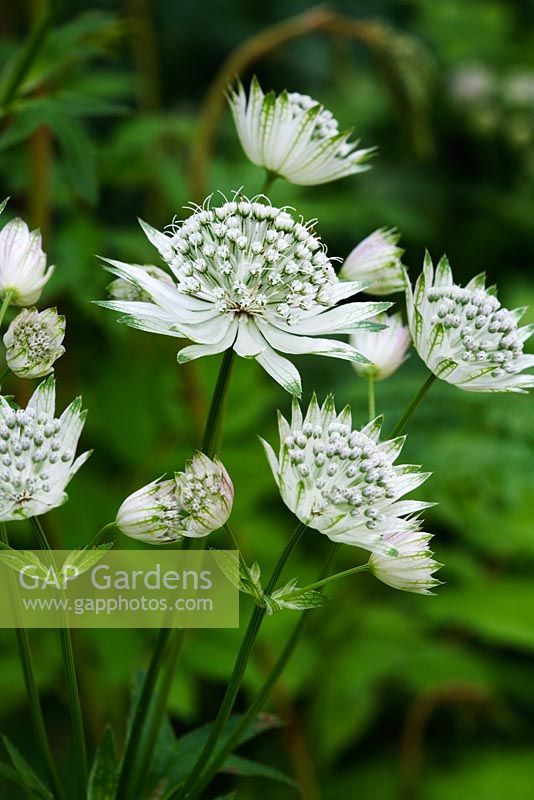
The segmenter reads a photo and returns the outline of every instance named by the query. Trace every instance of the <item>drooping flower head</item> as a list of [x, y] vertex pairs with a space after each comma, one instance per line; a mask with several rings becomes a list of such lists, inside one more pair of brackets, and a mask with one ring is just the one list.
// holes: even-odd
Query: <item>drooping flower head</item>
[[494, 287], [485, 289], [485, 277], [482, 273], [474, 278], [464, 288], [455, 284], [447, 258], [442, 257], [435, 271], [428, 253], [425, 258], [423, 273], [419, 277], [413, 290], [406, 276], [406, 288], [408, 321], [416, 350], [429, 369], [438, 377], [467, 391], [480, 392], [523, 392], [534, 385], [534, 375], [521, 373], [534, 366], [534, 355], [523, 354], [523, 345], [534, 330], [534, 325], [518, 326], [525, 309], [508, 310], [502, 307], [494, 294]]
[[56, 360], [65, 353], [65, 349], [62, 344], [65, 333], [65, 317], [58, 315], [56, 309], [47, 309], [39, 313], [36, 309], [24, 309], [13, 319], [2, 339], [6, 348], [6, 360], [8, 368], [17, 376], [30, 379], [42, 377], [50, 373]]
[[118, 528], [128, 536], [153, 544], [162, 544], [179, 540], [185, 537], [197, 538], [206, 536], [226, 523], [232, 510], [234, 491], [230, 477], [219, 459], [212, 460], [198, 451], [182, 472], [177, 472], [172, 479], [155, 481], [135, 492], [124, 501], [117, 514], [116, 523]]
[[358, 546], [376, 552], [390, 552], [392, 548], [386, 536], [399, 531], [414, 529], [419, 524], [412, 516], [430, 504], [414, 501], [400, 501], [401, 497], [421, 485], [429, 476], [414, 465], [394, 466], [405, 440], [405, 436], [380, 443], [381, 418], [377, 418], [360, 430], [352, 430], [350, 408], [345, 408], [338, 416], [332, 396], [320, 408], [314, 395], [304, 419], [298, 402], [294, 400], [291, 424], [279, 416], [280, 447], [277, 456], [269, 444], [262, 440], [275, 480], [285, 503], [301, 522], [327, 535], [332, 540]]
[[[151, 298], [149, 294], [135, 284], [121, 278], [117, 278], [109, 284], [108, 289], [109, 297], [114, 300], [124, 300], [144, 302], [151, 302]], [[162, 269], [153, 265], [130, 265], [136, 267], [145, 272], [156, 279], [161, 281], [169, 286], [174, 286], [174, 281], [170, 275]]]
[[401, 259], [404, 252], [398, 245], [400, 235], [393, 229], [382, 228], [375, 231], [357, 245], [351, 252], [344, 263], [340, 271], [340, 278], [350, 280], [359, 280], [368, 282], [368, 286], [363, 290], [369, 294], [379, 296], [404, 291], [404, 277]]
[[372, 553], [369, 563], [369, 567], [375, 577], [392, 588], [422, 594], [432, 594], [432, 588], [442, 583], [432, 575], [442, 566], [432, 558], [433, 554], [429, 547], [430, 535], [417, 530], [404, 531], [386, 535], [385, 539], [397, 553], [396, 555], [381, 553]]
[[86, 413], [82, 411], [80, 397], [73, 401], [59, 418], [55, 418], [55, 384], [53, 376], [49, 377], [36, 388], [25, 409], [14, 410], [5, 398], [0, 396], [0, 520], [7, 521], [41, 515], [65, 502], [68, 498], [65, 489], [70, 480], [91, 453], [87, 452], [75, 458], [76, 447], [84, 424]]
[[376, 322], [385, 325], [381, 331], [367, 331], [363, 330], [355, 332], [351, 337], [351, 344], [369, 360], [370, 364], [354, 364], [354, 368], [358, 374], [365, 377], [371, 375], [377, 380], [385, 379], [395, 372], [406, 358], [406, 353], [411, 341], [409, 329], [402, 324], [402, 316], [398, 313], [390, 316], [382, 314], [375, 318]]
[[175, 224], [168, 232], [160, 232], [142, 222], [145, 232], [172, 270], [177, 285], [168, 286], [139, 267], [108, 260], [110, 271], [147, 293], [152, 299], [152, 303], [129, 301], [104, 301], [99, 304], [126, 314], [121, 321], [141, 329], [189, 339], [196, 343], [181, 350], [177, 356], [180, 363], [233, 348], [239, 356], [256, 359], [270, 375], [292, 393], [299, 395], [301, 390], [299, 374], [291, 362], [279, 355], [277, 351], [292, 354], [311, 353], [353, 361], [366, 361], [355, 349], [344, 342], [314, 337], [324, 334], [349, 333], [361, 327], [377, 327], [365, 321], [391, 305], [383, 302], [335, 304], [361, 290], [361, 282], [339, 282], [325, 249], [310, 223], [295, 219], [288, 210], [274, 207], [267, 203], [241, 198], [212, 208], [209, 199], [186, 220]]
[[229, 91], [229, 101], [239, 138], [244, 151], [251, 162], [297, 185], [318, 185], [369, 169], [366, 161], [374, 149], [357, 149], [359, 142], [349, 142], [351, 130], [340, 132], [338, 123], [331, 113], [319, 103], [306, 95], [285, 91], [277, 96], [272, 92], [264, 94], [256, 78], [253, 78], [248, 97], [241, 83]]
[[53, 267], [46, 268], [46, 255], [42, 249], [40, 232], [36, 230], [30, 233], [27, 224], [20, 219], [14, 219], [3, 227], [0, 233], [0, 297], [4, 297], [7, 292], [12, 292], [11, 304], [19, 306], [31, 306], [37, 302], [44, 286], [51, 276], [53, 271]]

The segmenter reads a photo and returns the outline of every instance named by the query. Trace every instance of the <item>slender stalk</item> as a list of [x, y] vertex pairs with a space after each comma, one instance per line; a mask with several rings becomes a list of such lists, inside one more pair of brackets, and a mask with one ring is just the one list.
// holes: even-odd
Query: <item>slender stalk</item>
[[83, 549], [88, 550], [96, 548], [109, 530], [116, 528], [116, 521], [105, 524], [90, 541]]
[[[61, 800], [65, 797], [59, 779], [47, 735], [35, 676], [28, 633], [26, 629], [19, 626], [16, 630], [17, 643], [32, 720], [35, 733], [43, 759], [46, 772], [54, 797]], [[0, 540], [9, 547], [9, 539], [5, 523], [0, 524]]]
[[13, 292], [9, 290], [4, 295], [2, 303], [0, 307], [0, 326], [2, 325], [6, 312], [9, 306], [10, 306], [11, 300], [13, 296]]
[[414, 397], [396, 424], [391, 433], [390, 438], [394, 438], [402, 433], [411, 417], [419, 405], [426, 393], [437, 379], [437, 376], [431, 373]]
[[298, 590], [298, 594], [302, 593], [309, 590], [314, 590], [325, 586], [330, 583], [349, 576], [368, 571], [369, 567], [368, 563], [354, 567], [321, 579]]
[[368, 413], [369, 421], [375, 419], [376, 415], [375, 390], [374, 374], [371, 369], [368, 374]]
[[[64, 665], [73, 734], [77, 784], [77, 795], [80, 800], [85, 800], [87, 783], [87, 768], [85, 738], [82, 715], [70, 629], [66, 626], [59, 629], [59, 634]], [[32, 522], [40, 547], [49, 553], [52, 551], [41, 523], [38, 517], [33, 517]]]
[[[170, 796], [170, 800], [177, 800], [177, 798], [194, 798], [198, 796], [198, 789], [203, 770], [209, 762], [227, 723], [233, 708], [238, 693], [241, 686], [251, 651], [260, 629], [266, 611], [264, 607], [255, 606], [251, 616], [239, 650], [225, 695], [207, 741], [203, 749], [182, 789], [175, 792]], [[276, 565], [266, 588], [266, 593], [270, 594], [274, 589], [288, 559], [308, 526], [300, 523], [296, 528], [290, 540], [284, 549]]]
[[43, 43], [52, 21], [52, 3], [46, 2], [42, 11], [34, 24], [27, 40], [17, 57], [13, 66], [0, 87], [0, 109], [3, 113], [6, 107], [13, 99], [31, 67], [33, 62]]
[[266, 169], [264, 181], [261, 193], [266, 196], [270, 190], [273, 184], [278, 177], [277, 173], [267, 170]]
[[[184, 631], [170, 628], [160, 628], [147, 673], [144, 679], [138, 704], [134, 716], [121, 767], [115, 800], [125, 800], [129, 797], [137, 797], [137, 790], [143, 779], [152, 754], [156, 739], [156, 735], [162, 720], [175, 671], [180, 657], [185, 637]], [[209, 458], [213, 456], [216, 448], [221, 418], [233, 362], [234, 350], [225, 350], [214, 390], [202, 441], [201, 449]], [[150, 736], [143, 735], [152, 697], [155, 691], [160, 672], [166, 666], [157, 700], [149, 722]], [[182, 550], [188, 550], [193, 542], [189, 539], [185, 539]], [[136, 764], [141, 749], [140, 763]]]
[[[269, 698], [274, 687], [290, 659], [309, 621], [311, 614], [317, 609], [311, 609], [300, 614], [299, 620], [287, 642], [261, 688], [256, 695], [246, 712], [211, 760], [207, 769], [200, 777], [197, 790], [199, 796], [208, 785], [245, 734], [250, 726]], [[341, 545], [335, 544], [330, 550], [325, 564], [319, 576], [319, 581], [326, 577]]]
[[0, 385], [2, 384], [6, 377], [10, 374], [11, 370], [10, 371], [9, 367], [5, 367], [5, 368], [0, 375]]

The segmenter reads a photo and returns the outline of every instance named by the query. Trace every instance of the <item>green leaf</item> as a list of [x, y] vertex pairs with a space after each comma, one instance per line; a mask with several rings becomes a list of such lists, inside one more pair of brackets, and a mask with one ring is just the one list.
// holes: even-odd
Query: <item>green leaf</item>
[[14, 766], [18, 773], [24, 786], [36, 793], [38, 797], [43, 798], [43, 800], [53, 800], [53, 796], [38, 777], [25, 759], [4, 734], [2, 740]]
[[113, 547], [113, 543], [105, 543], [93, 549], [81, 549], [72, 551], [65, 560], [62, 566], [62, 575], [67, 579], [72, 579], [73, 575], [70, 569], [65, 575], [65, 567], [75, 568], [79, 574], [76, 577], [90, 569], [99, 562], [106, 552]]
[[20, 573], [24, 568], [31, 567], [34, 576], [39, 576], [46, 579], [48, 573], [48, 568], [42, 563], [37, 555], [30, 551], [20, 550], [16, 550], [0, 542], [0, 561]]
[[66, 168], [70, 179], [74, 187], [82, 197], [92, 204], [96, 203], [97, 195], [96, 162], [94, 150], [91, 140], [87, 134], [84, 126], [78, 121], [73, 118], [56, 114], [52, 127], [57, 136], [64, 154]]
[[104, 732], [96, 752], [88, 783], [88, 800], [113, 800], [116, 791], [118, 775], [118, 764], [114, 737], [112, 729], [108, 726]]
[[299, 784], [284, 773], [274, 768], [234, 754], [227, 759], [221, 771], [227, 773], [249, 777], [258, 777], [276, 781], [292, 788], [300, 789]]

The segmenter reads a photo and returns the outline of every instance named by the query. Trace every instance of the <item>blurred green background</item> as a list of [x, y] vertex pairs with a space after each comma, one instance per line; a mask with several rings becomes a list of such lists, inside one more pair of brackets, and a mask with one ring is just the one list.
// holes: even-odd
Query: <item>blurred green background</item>
[[[141, 263], [160, 263], [136, 223], [137, 215], [162, 227], [198, 194], [204, 165], [206, 190], [259, 192], [263, 176], [242, 155], [227, 109], [216, 122], [213, 154], [203, 151], [207, 128], [198, 122], [215, 75], [235, 48], [263, 31], [278, 36], [272, 25], [310, 10], [310, 3], [288, 0], [254, 4], [242, 0], [83, 2], [63, 0], [18, 95], [0, 119], [0, 197], [12, 195], [1, 224], [17, 213], [43, 230], [48, 257], [58, 268], [39, 305], [56, 305], [67, 317], [67, 353], [56, 365], [61, 405], [80, 392], [90, 412], [83, 440], [96, 452], [69, 487], [70, 503], [46, 517], [47, 529], [56, 546], [73, 547], [89, 541], [131, 490], [180, 465], [198, 443], [219, 359], [176, 367], [176, 341], [127, 329], [89, 301], [105, 296], [108, 279], [95, 254]], [[404, 460], [422, 464], [435, 474], [419, 494], [440, 504], [426, 514], [445, 584], [433, 598], [400, 594], [363, 575], [335, 586], [331, 601], [313, 617], [308, 633], [269, 706], [285, 723], [246, 746], [241, 752], [286, 771], [301, 783], [306, 800], [530, 800], [534, 783], [534, 645], [533, 414], [529, 397], [469, 395], [441, 383], [434, 386], [411, 427]], [[356, 26], [343, 19], [261, 53], [255, 42], [244, 75], [257, 74], [264, 88], [299, 90], [320, 100], [367, 145], [380, 148], [370, 172], [319, 188], [274, 184], [273, 203], [294, 205], [306, 218], [315, 218], [331, 253], [343, 257], [363, 237], [382, 225], [399, 227], [412, 276], [419, 273], [425, 246], [435, 258], [447, 251], [458, 281], [485, 270], [507, 306], [534, 304], [534, 15], [532, 2], [479, 0], [348, 0], [332, 4], [332, 11], [379, 27]], [[274, 439], [275, 408], [288, 412], [289, 398], [254, 362], [238, 362], [228, 402], [222, 455], [237, 488], [234, 519], [245, 555], [270, 569], [293, 523], [278, 497], [256, 435]], [[132, 675], [149, 658], [150, 631], [74, 631], [84, 710], [92, 748], [108, 721], [123, 732]], [[172, 690], [172, 721], [178, 735], [215, 715], [238, 643], [238, 631], [192, 632]], [[70, 775], [71, 743], [59, 648], [54, 631], [31, 632], [46, 716], [63, 775]], [[13, 632], [0, 631], [0, 727], [38, 765]], [[351, 402], [356, 424], [366, 421], [365, 388], [346, 363], [303, 357], [299, 361], [306, 393], [335, 391], [339, 405]], [[268, 619], [248, 672], [240, 707], [259, 685], [297, 617], [289, 612]], [[376, 388], [388, 429], [427, 374], [414, 353], [400, 373]], [[0, 62], [8, 67], [41, 10], [39, 2], [3, 3]], [[240, 800], [298, 797], [296, 790], [260, 779], [221, 776], [209, 797], [237, 788]], [[303, 580], [313, 579], [329, 548], [326, 538], [310, 534], [289, 568]], [[24, 402], [33, 385], [12, 379], [2, 388]], [[32, 543], [29, 528], [10, 525], [17, 547]], [[339, 567], [353, 566], [364, 555], [346, 546]], [[23, 797], [0, 780], [1, 797]]]

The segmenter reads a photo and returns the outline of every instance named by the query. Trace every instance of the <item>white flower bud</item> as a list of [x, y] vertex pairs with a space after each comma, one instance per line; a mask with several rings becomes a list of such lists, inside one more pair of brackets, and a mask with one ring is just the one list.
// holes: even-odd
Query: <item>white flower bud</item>
[[372, 553], [369, 563], [370, 569], [379, 580], [391, 587], [400, 590], [423, 594], [432, 594], [432, 588], [442, 583], [432, 575], [441, 565], [433, 559], [428, 545], [431, 535], [415, 530], [399, 532], [385, 537], [391, 546], [393, 553]]
[[176, 473], [173, 479], [153, 482], [130, 495], [122, 504], [117, 514], [116, 525], [125, 535], [153, 544], [162, 544], [179, 540], [185, 537], [197, 538], [203, 537], [220, 528], [227, 522], [232, 509], [234, 492], [233, 485], [223, 465], [217, 458], [213, 461], [198, 451], [183, 472]]
[[54, 362], [64, 354], [65, 350], [62, 344], [65, 333], [65, 317], [58, 315], [56, 309], [47, 309], [39, 313], [36, 309], [24, 309], [14, 319], [9, 326], [3, 338], [6, 349], [6, 357], [7, 365], [12, 372], [22, 378], [38, 378], [49, 374], [53, 369]]
[[348, 256], [340, 271], [340, 278], [347, 280], [372, 281], [371, 285], [363, 291], [369, 294], [380, 296], [404, 290], [403, 266], [401, 262], [401, 258], [404, 251], [397, 246], [400, 236], [394, 229], [381, 228], [375, 231], [357, 245]]
[[380, 324], [385, 324], [385, 328], [379, 331], [369, 331], [362, 329], [352, 334], [350, 341], [353, 346], [369, 360], [369, 364], [354, 363], [353, 366], [358, 374], [365, 377], [371, 375], [378, 380], [385, 379], [395, 372], [405, 359], [411, 339], [408, 327], [403, 325], [401, 314], [396, 314], [388, 317], [384, 314], [376, 317], [374, 321]]
[[41, 236], [38, 230], [30, 232], [25, 222], [20, 219], [14, 219], [6, 225], [0, 232], [0, 296], [4, 296], [8, 292], [12, 293], [11, 304], [19, 306], [30, 306], [37, 302], [44, 286], [51, 276], [54, 267], [46, 268], [46, 255], [41, 248]]
[[[122, 300], [142, 302], [152, 302], [151, 296], [140, 287], [122, 278], [118, 278], [109, 284], [108, 291], [110, 297], [115, 300]], [[175, 284], [171, 276], [162, 269], [153, 265], [131, 265], [137, 267], [142, 270], [148, 275], [170, 286], [174, 288]]]

